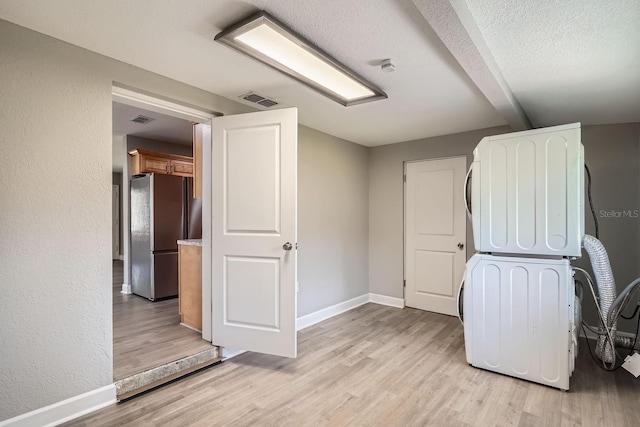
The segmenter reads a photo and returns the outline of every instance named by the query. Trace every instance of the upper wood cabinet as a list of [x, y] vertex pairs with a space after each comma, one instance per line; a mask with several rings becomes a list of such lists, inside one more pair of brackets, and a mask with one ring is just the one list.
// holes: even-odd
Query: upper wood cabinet
[[193, 158], [191, 157], [162, 153], [139, 149], [128, 152], [131, 157], [131, 174], [134, 175], [148, 173], [166, 174], [187, 177], [193, 177], [194, 173]]

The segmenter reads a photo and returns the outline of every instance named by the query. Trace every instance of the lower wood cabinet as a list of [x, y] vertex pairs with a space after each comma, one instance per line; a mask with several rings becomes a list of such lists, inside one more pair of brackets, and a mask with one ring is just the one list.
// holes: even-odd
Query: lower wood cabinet
[[202, 331], [202, 247], [190, 244], [178, 244], [179, 253], [178, 272], [179, 284], [179, 310], [181, 319], [181, 323], [199, 331]]

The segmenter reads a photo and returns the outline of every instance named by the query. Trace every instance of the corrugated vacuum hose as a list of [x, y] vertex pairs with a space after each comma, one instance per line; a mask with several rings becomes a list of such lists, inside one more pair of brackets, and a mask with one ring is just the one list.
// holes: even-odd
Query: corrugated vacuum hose
[[589, 235], [585, 235], [583, 241], [583, 246], [589, 257], [595, 277], [599, 299], [599, 308], [604, 326], [608, 330], [607, 334], [598, 336], [596, 351], [596, 355], [606, 363], [611, 364], [615, 362], [615, 346], [617, 318], [609, 323], [609, 314], [613, 303], [617, 296], [617, 291], [614, 278], [606, 250], [600, 241], [596, 238]]
[[[633, 349], [637, 340], [616, 335], [618, 318], [640, 290], [640, 278], [633, 280], [618, 296], [616, 286], [606, 250], [600, 241], [594, 237], [585, 234], [583, 245], [590, 259], [597, 286], [598, 296], [596, 303], [604, 332], [599, 334], [596, 349], [596, 354], [605, 364], [605, 369], [607, 364], [614, 366], [616, 361], [616, 347]], [[637, 309], [629, 319], [634, 317], [638, 313]], [[588, 282], [592, 282], [586, 271]]]

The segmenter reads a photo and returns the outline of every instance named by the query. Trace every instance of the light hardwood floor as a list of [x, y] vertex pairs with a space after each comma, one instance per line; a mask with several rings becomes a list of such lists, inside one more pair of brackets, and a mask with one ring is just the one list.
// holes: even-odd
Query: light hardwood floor
[[73, 426], [109, 426], [122, 425], [145, 426], [300, 426], [304, 425], [465, 426], [511, 425], [516, 426], [640, 426], [640, 382], [623, 370], [612, 373], [603, 372], [593, 364], [582, 342], [576, 371], [571, 379], [571, 392], [566, 392], [470, 367], [465, 360], [462, 327], [456, 318], [410, 309], [397, 309], [374, 304], [368, 304], [299, 332], [299, 355], [296, 360], [248, 353], [126, 402], [114, 405], [69, 423]]
[[201, 339], [201, 334], [190, 329], [180, 325], [180, 318], [178, 308], [178, 298], [156, 302], [152, 302], [135, 295], [125, 295], [120, 292], [123, 281], [123, 261], [113, 261], [113, 330], [114, 380], [118, 380], [140, 372], [211, 348], [211, 344]]

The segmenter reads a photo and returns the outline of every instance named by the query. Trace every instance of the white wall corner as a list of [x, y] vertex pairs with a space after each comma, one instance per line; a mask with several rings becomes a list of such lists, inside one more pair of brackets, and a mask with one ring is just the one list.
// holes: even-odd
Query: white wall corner
[[0, 422], [0, 427], [22, 427], [45, 426], [56, 426], [116, 403], [116, 389], [114, 383], [110, 385], [84, 393], [39, 409], [26, 413], [10, 419]]
[[131, 285], [125, 284], [123, 282], [121, 292], [123, 294], [132, 294], [132, 289]]
[[369, 294], [365, 294], [354, 298], [334, 305], [306, 315], [304, 316], [298, 317], [296, 327], [297, 325], [297, 330], [301, 330], [327, 319], [353, 309], [369, 302]]
[[400, 298], [391, 297], [383, 295], [378, 294], [370, 293], [370, 302], [378, 304], [383, 305], [389, 306], [397, 308], [404, 308], [405, 303], [404, 299]]

